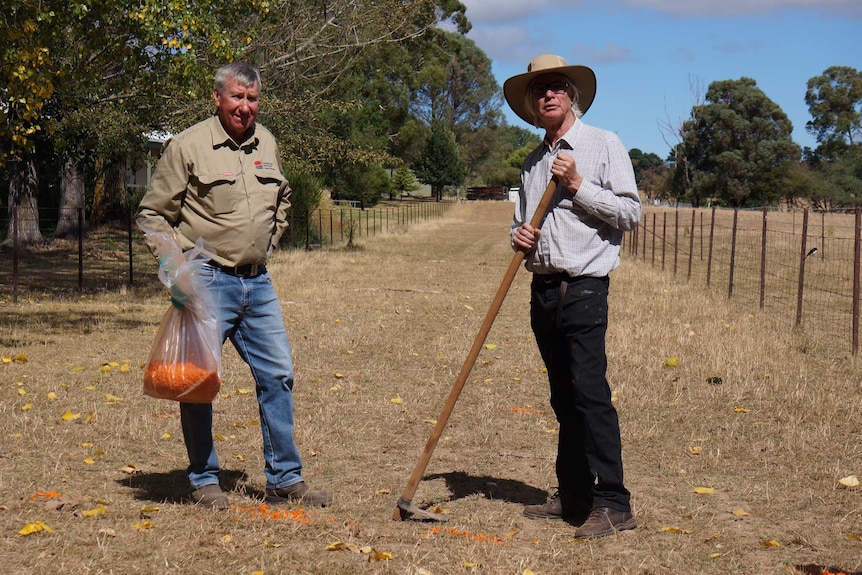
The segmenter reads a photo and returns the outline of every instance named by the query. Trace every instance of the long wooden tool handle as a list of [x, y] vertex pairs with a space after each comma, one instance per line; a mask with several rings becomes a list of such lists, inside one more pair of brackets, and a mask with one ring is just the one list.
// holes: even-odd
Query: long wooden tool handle
[[[517, 250], [498, 289], [456, 381], [439, 416], [427, 443], [402, 495], [402, 500], [411, 501], [423, 476], [435, 448], [485, 341], [525, 255], [522, 250]], [[538, 229], [550, 205], [557, 187], [557, 181], [554, 176], [549, 183], [530, 221], [531, 226]], [[404, 519], [403, 510], [398, 506], [393, 516], [394, 521]]]

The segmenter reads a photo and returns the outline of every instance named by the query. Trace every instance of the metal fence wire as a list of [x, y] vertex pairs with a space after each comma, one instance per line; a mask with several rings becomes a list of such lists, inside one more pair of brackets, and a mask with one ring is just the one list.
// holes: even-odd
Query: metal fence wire
[[[39, 208], [37, 216], [24, 220], [32, 210], [18, 211], [13, 205], [8, 212], [8, 220], [1, 226], [7, 239], [0, 247], [0, 303], [10, 300], [16, 304], [20, 294], [60, 294], [71, 291], [90, 292], [121, 289], [137, 284], [151, 283], [157, 276], [153, 259], [144, 242], [143, 235], [132, 223], [132, 211], [128, 210], [122, 223], [86, 230], [83, 208], [75, 208], [72, 219], [81, 223], [64, 238], [53, 237], [52, 230], [58, 219], [58, 208]], [[313, 250], [328, 247], [349, 246], [355, 241], [380, 234], [402, 233], [417, 223], [442, 217], [454, 203], [416, 200], [364, 209], [342, 206], [303, 212], [288, 211], [289, 226], [281, 241], [281, 248]], [[19, 230], [35, 230], [44, 235], [44, 240], [36, 242], [21, 242]]]
[[737, 304], [759, 309], [781, 323], [856, 355], [859, 350], [860, 238], [860, 210], [850, 213], [828, 213], [805, 210], [792, 212], [728, 209], [682, 209], [646, 207], [638, 228], [626, 237], [626, 252], [639, 261], [681, 279], [705, 285], [708, 289], [725, 290], [727, 297]]

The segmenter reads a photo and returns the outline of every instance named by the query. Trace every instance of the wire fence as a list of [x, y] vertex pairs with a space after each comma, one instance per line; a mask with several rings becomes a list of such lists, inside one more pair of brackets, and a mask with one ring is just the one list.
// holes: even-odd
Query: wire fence
[[[7, 220], [0, 223], [5, 240], [0, 246], [0, 302], [9, 301], [16, 304], [20, 296], [50, 295], [78, 292], [117, 291], [133, 285], [152, 284], [158, 286], [153, 259], [144, 242], [143, 234], [133, 226], [131, 209], [121, 218], [122, 222], [86, 230], [83, 207], [65, 214], [56, 208], [41, 208], [36, 212], [11, 207], [6, 214]], [[291, 209], [288, 213], [289, 226], [281, 242], [281, 248], [314, 250], [326, 247], [351, 246], [354, 242], [380, 234], [405, 232], [416, 223], [442, 217], [452, 205], [452, 201], [437, 202], [417, 199], [363, 209], [347, 205], [301, 212]], [[54, 232], [59, 216], [67, 216], [69, 221], [80, 222], [63, 238], [54, 237]], [[23, 241], [32, 230], [38, 230], [40, 241]]]
[[708, 289], [723, 290], [735, 304], [761, 310], [782, 325], [799, 330], [811, 339], [832, 346], [839, 354], [849, 352], [855, 357], [859, 351], [860, 246], [862, 223], [859, 208], [853, 213], [831, 213], [803, 211], [781, 212], [768, 210], [686, 209], [647, 207], [638, 228], [626, 237], [625, 251], [642, 262], [684, 280], [705, 285]]

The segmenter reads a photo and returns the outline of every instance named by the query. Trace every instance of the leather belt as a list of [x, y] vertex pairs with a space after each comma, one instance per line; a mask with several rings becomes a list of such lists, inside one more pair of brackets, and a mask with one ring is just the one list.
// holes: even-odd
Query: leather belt
[[263, 274], [267, 271], [265, 264], [251, 264], [233, 267], [221, 265], [214, 261], [210, 261], [208, 264], [230, 275], [243, 278], [253, 278]]

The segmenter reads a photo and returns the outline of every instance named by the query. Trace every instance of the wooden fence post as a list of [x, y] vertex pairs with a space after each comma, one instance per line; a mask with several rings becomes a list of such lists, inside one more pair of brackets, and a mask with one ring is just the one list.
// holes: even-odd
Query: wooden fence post
[[678, 207], [675, 211], [674, 236], [674, 240], [673, 253], [674, 253], [673, 270], [674, 276], [676, 276], [677, 272], [678, 253], [679, 235], [679, 212]]
[[858, 355], [859, 341], [859, 316], [860, 284], [860, 251], [862, 251], [862, 210], [857, 206], [855, 210], [854, 243], [854, 267], [852, 305], [852, 335], [851, 350], [854, 357]]
[[768, 208], [763, 206], [762, 213], [762, 228], [761, 251], [760, 282], [760, 294], [759, 305], [761, 309], [764, 309], [765, 303], [766, 272], [767, 254], [767, 226]]
[[19, 250], [19, 231], [18, 221], [19, 211], [17, 205], [13, 205], [11, 210], [12, 220], [12, 248], [13, 270], [12, 276], [13, 288], [13, 298], [12, 300], [14, 304], [18, 304], [18, 290], [19, 284], [18, 280]]
[[736, 243], [737, 239], [738, 221], [738, 208], [734, 208], [731, 249], [729, 267], [728, 290], [728, 299], [732, 298], [733, 290], [733, 284], [735, 268]]
[[657, 215], [653, 212], [652, 225], [653, 228], [652, 233], [652, 245], [651, 264], [654, 268], [655, 264], [656, 252], [657, 224]]
[[707, 287], [710, 287], [711, 281], [711, 274], [712, 260], [714, 237], [715, 219], [716, 209], [714, 205], [711, 210], [711, 222], [710, 227], [709, 242], [707, 266], [707, 270], [706, 283]]
[[663, 225], [661, 241], [662, 267], [662, 271], [665, 271], [666, 254], [667, 238], [667, 212], [663, 212]]
[[690, 233], [689, 252], [688, 265], [687, 280], [691, 280], [693, 254], [694, 242], [696, 219], [696, 209], [692, 208], [692, 213], [691, 226]]
[[804, 284], [805, 261], [806, 257], [808, 223], [809, 211], [807, 207], [803, 212], [803, 218], [799, 265], [798, 291], [797, 296], [797, 302], [796, 325], [799, 326], [802, 322], [802, 315]]

